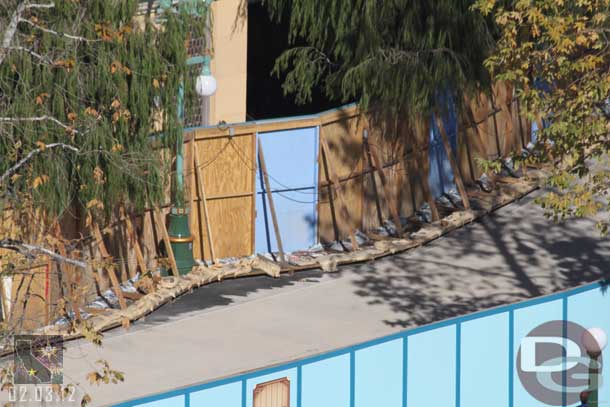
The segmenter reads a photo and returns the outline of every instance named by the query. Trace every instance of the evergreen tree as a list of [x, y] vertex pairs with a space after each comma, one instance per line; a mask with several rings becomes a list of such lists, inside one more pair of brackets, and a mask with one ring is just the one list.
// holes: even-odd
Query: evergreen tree
[[289, 19], [290, 39], [295, 46], [283, 54], [276, 63], [275, 74], [285, 74], [284, 92], [295, 94], [298, 101], [305, 102], [311, 98], [313, 87], [320, 86], [328, 97], [344, 101], [358, 100], [363, 107], [376, 106], [388, 113], [417, 115], [426, 114], [436, 108], [439, 93], [450, 89], [454, 92], [469, 91], [481, 84], [486, 89], [488, 76], [482, 64], [494, 42], [486, 19], [470, 9], [472, 0], [391, 0], [387, 1], [365, 0], [267, 0], [267, 5], [275, 19]]
[[[177, 97], [181, 80], [186, 79], [187, 96], [192, 97], [194, 85], [186, 72], [186, 43], [192, 27], [203, 29], [202, 18], [185, 11], [169, 11], [155, 18], [137, 15], [138, 0], [58, 0], [53, 3], [10, 0], [0, 0], [0, 150], [0, 203], [19, 208], [30, 208], [52, 220], [76, 204], [100, 215], [107, 215], [121, 203], [138, 210], [151, 202], [160, 202], [170, 171], [172, 154], [163, 153], [169, 149], [173, 151], [182, 127], [177, 115]], [[151, 138], [154, 129], [159, 137]]]

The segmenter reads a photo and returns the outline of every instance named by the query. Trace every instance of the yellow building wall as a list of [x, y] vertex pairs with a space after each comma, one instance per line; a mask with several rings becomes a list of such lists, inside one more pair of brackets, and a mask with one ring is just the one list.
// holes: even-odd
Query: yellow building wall
[[222, 121], [229, 123], [242, 122], [246, 120], [247, 63], [248, 32], [247, 17], [247, 0], [222, 0], [213, 2], [212, 7], [213, 29], [213, 44], [212, 73], [217, 80], [217, 93], [211, 98], [210, 119], [210, 124], [216, 124]]

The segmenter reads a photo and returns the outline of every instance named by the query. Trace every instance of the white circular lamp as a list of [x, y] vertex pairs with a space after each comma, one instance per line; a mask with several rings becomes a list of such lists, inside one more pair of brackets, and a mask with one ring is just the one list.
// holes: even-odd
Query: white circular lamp
[[206, 56], [204, 59], [202, 69], [200, 75], [196, 79], [196, 91], [198, 95], [203, 97], [207, 97], [211, 96], [215, 94], [217, 89], [217, 81], [211, 73], [210, 64], [210, 57]]
[[592, 327], [583, 332], [582, 337], [582, 343], [588, 353], [593, 354], [600, 354], [604, 349], [607, 345], [608, 339], [606, 332], [601, 328], [597, 327]]

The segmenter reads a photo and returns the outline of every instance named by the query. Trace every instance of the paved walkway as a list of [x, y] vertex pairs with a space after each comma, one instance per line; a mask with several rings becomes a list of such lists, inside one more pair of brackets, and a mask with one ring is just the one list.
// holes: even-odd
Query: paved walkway
[[107, 359], [113, 368], [126, 372], [126, 380], [124, 384], [85, 388], [94, 398], [93, 405], [106, 405], [191, 385], [335, 349], [409, 328], [499, 305], [554, 292], [597, 279], [610, 270], [610, 240], [600, 238], [591, 220], [573, 220], [560, 225], [549, 224], [532, 200], [535, 195], [497, 211], [497, 213], [416, 250], [372, 263], [343, 268], [339, 273], [325, 275], [318, 272], [306, 272], [275, 280], [265, 277], [235, 280], [204, 287], [158, 310], [146, 319], [133, 325], [129, 331], [116, 330], [106, 334], [103, 348], [97, 349], [84, 342], [70, 343], [65, 359], [67, 380], [82, 382], [96, 359]]

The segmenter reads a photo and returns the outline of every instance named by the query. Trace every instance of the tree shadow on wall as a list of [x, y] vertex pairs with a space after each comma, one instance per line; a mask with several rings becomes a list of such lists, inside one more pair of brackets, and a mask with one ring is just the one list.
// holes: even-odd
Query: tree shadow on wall
[[359, 267], [354, 282], [357, 294], [368, 299], [370, 305], [381, 304], [389, 305], [397, 318], [383, 321], [390, 326], [413, 327], [575, 287], [585, 283], [610, 277], [610, 240], [598, 237], [593, 221], [586, 219], [571, 220], [560, 224], [553, 224], [542, 216], [542, 210], [533, 204], [520, 203], [500, 211], [433, 243], [426, 247], [411, 252]]

